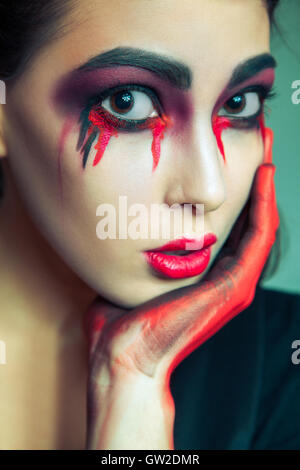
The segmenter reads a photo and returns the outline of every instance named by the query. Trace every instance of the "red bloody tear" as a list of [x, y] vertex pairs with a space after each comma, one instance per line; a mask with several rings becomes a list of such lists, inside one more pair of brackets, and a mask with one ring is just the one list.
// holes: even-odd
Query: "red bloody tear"
[[264, 115], [262, 112], [261, 115], [260, 115], [258, 120], [263, 140], [264, 143], [265, 141], [265, 128]]
[[[92, 109], [89, 114], [89, 121], [93, 125], [88, 128], [88, 137], [93, 131], [94, 126], [98, 128], [99, 132], [98, 140], [94, 148], [97, 149], [97, 153], [93, 162], [93, 166], [97, 165], [101, 159], [105, 151], [111, 137], [113, 136], [117, 137], [118, 134], [116, 126], [123, 127], [115, 118], [116, 123], [110, 124], [103, 114], [96, 109]], [[171, 125], [171, 120], [164, 115], [156, 118], [150, 118], [141, 124], [137, 124], [136, 127], [140, 129], [152, 129], [152, 143], [151, 148], [153, 159], [152, 173], [156, 168], [160, 159], [161, 149], [161, 141], [164, 136], [164, 132], [167, 126]]]
[[[215, 116], [213, 119], [213, 131], [216, 137], [217, 144], [221, 154], [223, 157], [224, 161], [226, 161], [225, 156], [224, 146], [221, 138], [223, 130], [226, 130], [227, 128], [234, 127], [234, 125], [227, 117], [223, 116]], [[258, 119], [259, 127], [262, 135], [263, 141], [264, 143], [265, 139], [265, 130], [264, 115], [262, 112]]]
[[[89, 118], [90, 122], [99, 129], [99, 133], [98, 140], [94, 148], [98, 151], [97, 152], [93, 162], [93, 166], [97, 165], [103, 156], [110, 139], [113, 135], [117, 137], [118, 135], [117, 130], [106, 121], [101, 114], [93, 109], [90, 111]], [[88, 135], [90, 135], [93, 129], [91, 126], [88, 131]]]
[[171, 120], [164, 115], [161, 117], [159, 117], [149, 126], [152, 130], [152, 138], [153, 136], [151, 148], [153, 159], [152, 173], [154, 172], [159, 162], [161, 151], [161, 141], [164, 137], [164, 132], [167, 127], [171, 125]]
[[213, 119], [213, 124], [212, 122], [213, 127], [213, 131], [216, 137], [217, 144], [221, 154], [223, 157], [224, 161], [226, 161], [224, 147], [221, 136], [223, 131], [224, 130], [230, 127], [232, 127], [232, 125], [229, 119], [224, 116], [215, 116]]

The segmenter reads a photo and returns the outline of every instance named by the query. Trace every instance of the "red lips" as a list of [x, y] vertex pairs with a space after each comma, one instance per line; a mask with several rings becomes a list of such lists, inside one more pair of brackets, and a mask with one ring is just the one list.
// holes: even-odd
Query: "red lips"
[[[196, 276], [202, 273], [206, 268], [210, 259], [211, 249], [211, 245], [217, 241], [217, 237], [214, 234], [210, 233], [199, 239], [193, 239], [183, 238], [172, 241], [158, 248], [145, 251], [143, 253], [149, 265], [158, 272], [170, 278], [176, 279]], [[167, 255], [161, 251], [172, 251], [177, 251], [187, 250], [187, 254], [182, 256], [178, 255]]]

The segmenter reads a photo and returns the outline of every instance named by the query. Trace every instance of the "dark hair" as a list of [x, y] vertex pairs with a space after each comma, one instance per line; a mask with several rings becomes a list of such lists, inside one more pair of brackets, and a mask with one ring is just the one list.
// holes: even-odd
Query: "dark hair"
[[266, 4], [270, 20], [270, 23], [273, 25], [275, 23], [274, 16], [275, 9], [278, 5], [280, 0], [264, 0]]
[[[64, 34], [68, 26], [65, 21], [66, 14], [77, 0], [0, 0], [0, 78], [6, 82], [15, 80], [23, 73], [32, 56], [47, 43], [54, 40]], [[278, 231], [278, 240], [266, 264], [262, 274], [269, 273], [271, 268], [271, 275], [277, 266], [279, 260], [280, 242], [280, 234]], [[275, 10], [280, 0], [262, 0], [265, 4], [269, 15], [271, 25], [275, 26], [274, 14]], [[3, 178], [0, 164], [0, 198], [3, 194]]]
[[30, 58], [44, 45], [54, 39], [61, 36], [67, 27], [62, 21], [69, 9], [71, 4], [70, 0], [0, 0], [0, 79], [5, 81], [13, 79], [20, 75], [23, 71]]
[[[16, 78], [24, 71], [25, 67], [29, 60], [35, 52], [48, 42], [60, 36], [66, 30], [67, 26], [64, 22], [65, 15], [71, 8], [74, 4], [76, 0], [0, 0], [0, 79], [5, 80], [10, 80]], [[274, 25], [274, 11], [280, 0], [262, 0], [265, 4], [267, 8], [271, 24]]]

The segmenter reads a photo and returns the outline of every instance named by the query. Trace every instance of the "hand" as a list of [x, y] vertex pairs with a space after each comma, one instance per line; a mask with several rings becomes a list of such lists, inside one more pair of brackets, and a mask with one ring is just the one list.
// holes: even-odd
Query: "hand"
[[[170, 374], [183, 359], [207, 340], [235, 316], [249, 306], [254, 297], [257, 283], [276, 237], [279, 221], [275, 193], [274, 180], [275, 167], [272, 163], [272, 131], [266, 128], [265, 143], [265, 161], [257, 170], [250, 197], [229, 238], [220, 257], [200, 283], [174, 290], [149, 301], [136, 308], [127, 310], [116, 306], [100, 298], [95, 301], [85, 316], [85, 329], [89, 340], [90, 380], [89, 384], [91, 396], [96, 397], [102, 387], [110, 386], [113, 377], [123, 377], [125, 382], [135, 380], [142, 376], [149, 378], [165, 390], [165, 400], [172, 401], [169, 386]], [[106, 375], [100, 372], [105, 364]]]
[[[153, 378], [158, 373], [168, 378], [176, 366], [189, 354], [215, 333], [232, 318], [247, 307], [253, 300], [257, 283], [276, 237], [276, 233], [279, 223], [273, 178], [276, 167], [272, 164], [272, 129], [266, 129], [265, 146], [265, 161], [257, 170], [251, 193], [248, 225], [237, 248], [237, 232], [241, 232], [241, 224], [237, 223], [227, 244], [224, 252], [231, 253], [224, 256], [214, 265], [204, 280], [198, 284], [174, 290], [130, 310], [122, 309], [102, 299], [96, 299], [86, 317], [86, 330], [89, 337], [91, 365], [95, 367], [104, 359], [109, 361], [112, 369], [124, 367], [127, 371], [145, 374]], [[245, 210], [239, 219], [245, 221]]]

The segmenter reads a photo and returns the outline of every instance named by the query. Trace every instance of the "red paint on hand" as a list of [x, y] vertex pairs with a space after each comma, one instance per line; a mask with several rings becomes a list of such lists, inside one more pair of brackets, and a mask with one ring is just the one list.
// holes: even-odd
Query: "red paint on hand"
[[[103, 361], [112, 368], [115, 377], [122, 376], [124, 381], [128, 375], [131, 380], [142, 375], [150, 376], [160, 386], [164, 386], [164, 395], [170, 403], [165, 403], [168, 407], [172, 405], [172, 396], [170, 390], [170, 377], [173, 371], [185, 358], [211, 337], [227, 323], [251, 304], [254, 298], [257, 284], [274, 242], [279, 224], [279, 218], [276, 201], [274, 178], [275, 167], [271, 162], [272, 133], [265, 128], [265, 144], [266, 162], [258, 167], [253, 184], [247, 208], [247, 218], [245, 228], [239, 235], [238, 243], [234, 245], [227, 241], [222, 249], [223, 255], [207, 274], [204, 280], [190, 286], [174, 290], [153, 299], [133, 309], [123, 309], [101, 298], [96, 299], [86, 314], [90, 318], [86, 323], [86, 332], [89, 338], [89, 357], [94, 367], [89, 370], [94, 380], [101, 369]], [[94, 420], [97, 413], [97, 381], [93, 380], [89, 385], [93, 388], [89, 405]], [[237, 237], [228, 237], [232, 240]]]
[[[131, 358], [131, 365], [144, 374], [154, 376], [157, 368], [169, 374], [185, 357], [210, 337], [232, 318], [247, 307], [252, 302], [258, 280], [276, 237], [279, 220], [276, 202], [274, 179], [275, 166], [270, 163], [264, 163], [257, 169], [247, 209], [247, 224], [237, 244], [226, 243], [223, 257], [213, 267], [202, 282], [164, 294], [134, 309], [123, 309], [102, 299], [91, 307], [93, 314], [104, 320], [102, 344], [109, 343], [114, 345], [112, 350], [117, 351], [124, 360]], [[266, 131], [266, 150], [271, 151], [270, 132]], [[92, 329], [87, 333], [92, 336], [96, 333]], [[124, 344], [120, 339], [124, 335], [127, 339]]]

